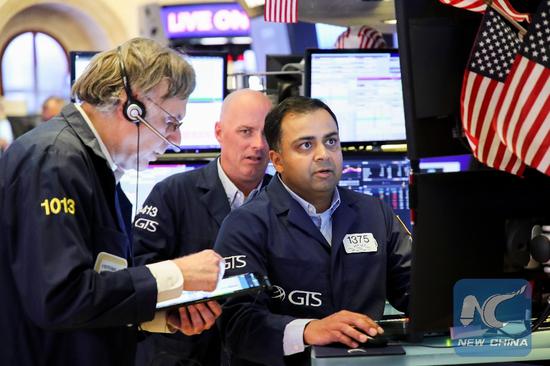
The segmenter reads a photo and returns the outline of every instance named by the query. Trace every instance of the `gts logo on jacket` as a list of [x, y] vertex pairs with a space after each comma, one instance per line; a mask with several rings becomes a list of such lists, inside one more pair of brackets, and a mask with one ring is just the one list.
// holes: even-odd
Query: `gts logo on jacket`
[[[299, 306], [305, 306], [318, 307], [322, 306], [321, 293], [317, 292], [298, 290], [292, 290], [288, 295], [288, 300], [291, 304]], [[281, 287], [273, 284], [272, 298], [277, 299], [284, 301], [286, 297], [286, 291]]]
[[224, 257], [225, 263], [225, 268], [226, 270], [237, 269], [245, 267], [247, 263], [245, 262], [246, 255], [236, 255], [234, 256]]
[[159, 222], [148, 219], [142, 218], [140, 218], [135, 221], [134, 226], [138, 228], [146, 230], [152, 232], [156, 232], [158, 224], [158, 223]]

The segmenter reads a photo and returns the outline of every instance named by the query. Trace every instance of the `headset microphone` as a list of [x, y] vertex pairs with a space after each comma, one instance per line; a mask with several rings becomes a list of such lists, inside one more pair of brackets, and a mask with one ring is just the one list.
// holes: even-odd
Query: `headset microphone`
[[173, 149], [177, 152], [181, 152], [181, 148], [180, 147], [169, 140], [164, 136], [154, 127], [148, 122], [140, 116], [136, 114], [136, 119], [140, 122], [142, 123], [148, 128], [157, 136], [165, 142], [170, 145], [172, 149]]

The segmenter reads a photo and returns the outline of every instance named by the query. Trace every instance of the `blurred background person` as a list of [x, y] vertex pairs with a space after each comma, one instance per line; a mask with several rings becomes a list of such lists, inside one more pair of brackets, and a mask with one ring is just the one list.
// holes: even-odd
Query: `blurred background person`
[[6, 149], [10, 145], [14, 138], [13, 132], [10, 121], [7, 118], [4, 107], [2, 98], [0, 101], [0, 156]]
[[42, 105], [41, 116], [41, 122], [45, 122], [49, 120], [60, 113], [63, 107], [67, 104], [66, 100], [60, 97], [56, 96], [50, 96], [44, 101]]

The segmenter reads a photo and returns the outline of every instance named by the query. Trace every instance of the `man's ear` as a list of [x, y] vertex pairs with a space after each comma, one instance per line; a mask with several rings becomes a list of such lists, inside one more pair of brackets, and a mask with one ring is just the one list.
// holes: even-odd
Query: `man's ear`
[[221, 144], [221, 136], [222, 128], [220, 120], [215, 123], [215, 136], [218, 142]]
[[126, 118], [123, 111], [125, 103], [127, 100], [127, 95], [124, 89], [122, 89], [119, 94], [118, 99], [115, 110], [116, 110], [116, 115], [126, 120]]
[[279, 174], [282, 174], [284, 170], [284, 164], [283, 159], [280, 153], [274, 150], [270, 150], [269, 152], [269, 156], [272, 163], [276, 170]]

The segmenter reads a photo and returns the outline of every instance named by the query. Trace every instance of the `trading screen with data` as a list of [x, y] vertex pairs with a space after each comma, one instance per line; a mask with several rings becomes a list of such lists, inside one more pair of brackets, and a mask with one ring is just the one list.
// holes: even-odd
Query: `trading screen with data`
[[409, 205], [409, 190], [408, 183], [410, 168], [409, 160], [403, 156], [372, 156], [374, 157], [356, 158], [345, 158], [343, 165], [343, 171], [339, 186], [377, 197], [389, 205], [410, 230], [411, 228]]
[[320, 99], [332, 109], [338, 119], [341, 141], [345, 143], [354, 143], [402, 141], [406, 140], [400, 65], [398, 52], [394, 50], [307, 50], [306, 57], [306, 95]]

